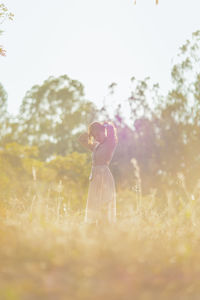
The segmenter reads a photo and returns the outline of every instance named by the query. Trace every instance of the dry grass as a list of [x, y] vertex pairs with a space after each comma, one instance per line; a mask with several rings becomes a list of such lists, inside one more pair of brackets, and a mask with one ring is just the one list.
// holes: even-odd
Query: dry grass
[[[199, 232], [200, 224], [200, 203], [196, 200], [192, 200], [178, 208], [173, 206], [173, 201], [168, 201], [168, 206], [160, 213], [156, 208], [154, 199], [150, 198], [137, 209], [131, 204], [133, 199], [130, 199], [129, 208], [118, 205], [118, 219], [117, 224], [96, 226], [83, 224], [83, 213], [61, 213], [57, 215], [57, 207], [51, 209], [44, 206], [42, 201], [35, 201], [33, 205], [20, 212], [10, 206], [9, 208], [2, 206], [0, 210], [0, 257], [1, 261], [0, 268], [0, 300], [8, 300], [24, 299], [28, 300], [39, 299], [101, 300], [100, 299], [118, 300], [140, 299], [144, 300], [167, 299], [173, 300], [200, 299], [200, 236]], [[123, 192], [119, 200], [123, 202]]]

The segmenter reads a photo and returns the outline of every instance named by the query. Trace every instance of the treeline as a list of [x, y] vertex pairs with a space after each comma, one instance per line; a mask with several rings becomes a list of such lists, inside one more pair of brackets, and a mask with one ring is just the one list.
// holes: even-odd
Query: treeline
[[[111, 168], [115, 178], [118, 190], [125, 189], [140, 190], [144, 196], [154, 191], [164, 200], [169, 192], [175, 193], [177, 197], [187, 197], [187, 189], [191, 191], [194, 197], [198, 197], [199, 191], [200, 167], [200, 59], [200, 30], [193, 33], [191, 39], [182, 46], [176, 62], [172, 67], [172, 77], [173, 87], [166, 96], [162, 96], [158, 84], [151, 85], [148, 78], [139, 81], [132, 77], [132, 90], [129, 98], [125, 100], [129, 108], [129, 121], [122, 107], [125, 101], [116, 107], [112, 119], [118, 129], [119, 143], [111, 164]], [[11, 197], [22, 197], [31, 192], [34, 185], [34, 174], [45, 195], [47, 195], [49, 185], [56, 186], [61, 183], [63, 197], [71, 201], [74, 206], [83, 206], [87, 190], [90, 167], [90, 155], [77, 143], [77, 138], [81, 132], [87, 130], [87, 125], [94, 120], [111, 119], [107, 105], [99, 109], [91, 102], [85, 98], [83, 84], [64, 75], [57, 78], [50, 77], [40, 85], [33, 86], [26, 94], [21, 104], [18, 116], [13, 118], [7, 111], [7, 94], [1, 85], [0, 90], [0, 127], [1, 133], [0, 148], [0, 178], [1, 200]], [[114, 90], [114, 83], [109, 87]]]

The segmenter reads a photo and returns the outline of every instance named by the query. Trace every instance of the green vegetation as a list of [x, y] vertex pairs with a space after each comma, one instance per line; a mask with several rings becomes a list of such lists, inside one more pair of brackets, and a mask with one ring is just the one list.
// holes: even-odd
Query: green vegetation
[[[150, 85], [148, 78], [139, 81], [132, 77], [132, 89], [130, 97], [125, 101], [129, 105], [130, 117], [128, 121], [120, 105], [115, 108], [114, 117], [110, 118], [107, 105], [99, 110], [85, 98], [83, 84], [64, 75], [57, 78], [50, 77], [40, 85], [34, 86], [26, 94], [22, 102], [18, 116], [15, 118], [7, 112], [7, 94], [2, 85], [0, 87], [0, 192], [0, 299], [6, 300], [29, 299], [54, 299], [93, 300], [108, 299], [112, 300], [153, 299], [180, 300], [199, 299], [200, 290], [199, 279], [199, 247], [200, 183], [199, 179], [200, 169], [200, 72], [199, 67], [200, 31], [192, 33], [192, 38], [181, 47], [177, 62], [172, 69], [173, 87], [165, 98], [160, 92], [158, 84]], [[99, 119], [112, 119], [118, 130], [119, 142], [111, 164], [111, 169], [115, 178], [117, 190], [117, 224], [84, 225], [84, 212], [88, 189], [88, 178], [91, 166], [90, 155], [78, 143], [78, 136], [86, 130], [89, 123]], [[110, 92], [114, 93], [114, 82], [110, 87]]]

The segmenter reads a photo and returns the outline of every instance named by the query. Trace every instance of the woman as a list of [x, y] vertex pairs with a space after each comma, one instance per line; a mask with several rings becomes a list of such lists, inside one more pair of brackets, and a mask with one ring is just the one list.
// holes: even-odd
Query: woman
[[116, 195], [115, 184], [114, 179], [111, 172], [109, 168], [109, 164], [113, 156], [117, 143], [117, 139], [116, 130], [115, 126], [111, 123], [106, 122], [102, 123], [98, 122], [94, 122], [89, 125], [88, 129], [88, 133], [82, 134], [79, 138], [79, 142], [86, 148], [92, 151], [92, 168], [91, 173], [89, 179], [90, 180], [88, 194], [85, 217], [85, 222], [92, 223], [103, 222], [107, 222], [111, 223], [116, 221]]

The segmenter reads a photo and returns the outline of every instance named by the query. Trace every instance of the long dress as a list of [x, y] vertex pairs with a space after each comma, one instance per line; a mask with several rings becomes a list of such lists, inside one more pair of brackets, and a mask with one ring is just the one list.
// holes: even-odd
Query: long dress
[[100, 221], [111, 223], [116, 222], [116, 191], [114, 179], [112, 174], [109, 168], [109, 164], [112, 158], [115, 148], [110, 152], [109, 149], [109, 145], [106, 143], [98, 143], [94, 149], [92, 153], [92, 167], [89, 179], [89, 187], [86, 207], [85, 216], [85, 223], [96, 223]]

